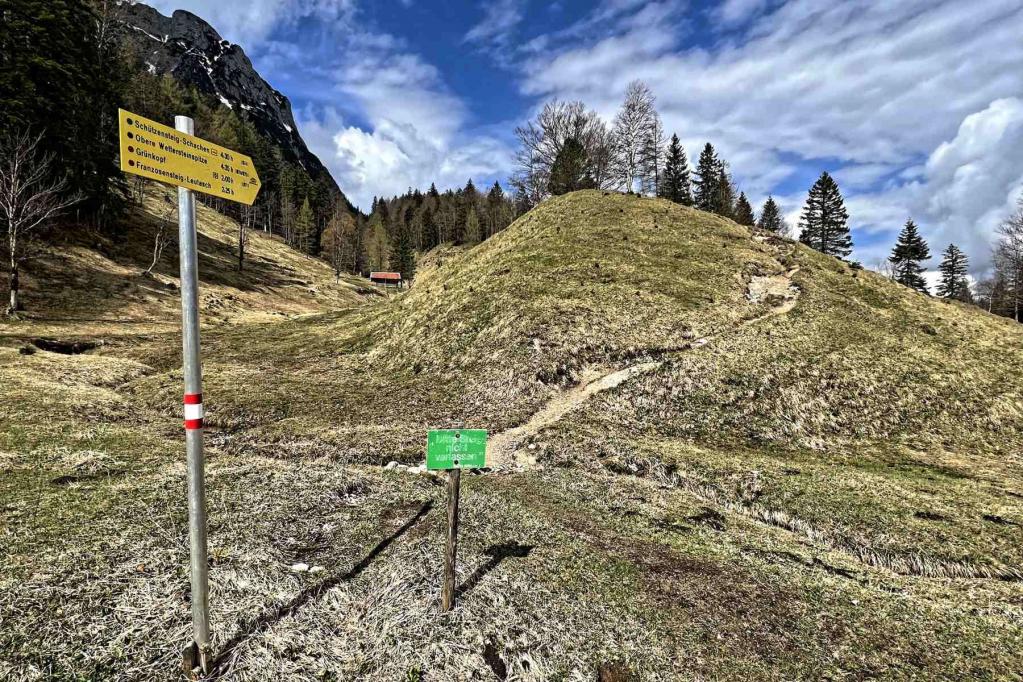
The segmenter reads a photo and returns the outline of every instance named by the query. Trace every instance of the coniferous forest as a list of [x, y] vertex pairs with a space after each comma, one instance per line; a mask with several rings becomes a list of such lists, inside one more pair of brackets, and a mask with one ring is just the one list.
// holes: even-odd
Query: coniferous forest
[[149, 181], [140, 178], [128, 180], [117, 168], [117, 108], [124, 108], [149, 118], [171, 124], [175, 115], [191, 116], [201, 137], [251, 156], [260, 173], [262, 188], [254, 206], [248, 207], [206, 197], [200, 199], [252, 228], [280, 235], [290, 244], [314, 255], [320, 252], [321, 234], [339, 205], [346, 211], [354, 211], [325, 173], [315, 178], [299, 165], [285, 160], [281, 151], [234, 110], [167, 75], [153, 75], [125, 37], [119, 20], [120, 3], [91, 0], [9, 0], [3, 5], [4, 21], [0, 23], [0, 97], [6, 104], [0, 112], [0, 127], [9, 143], [21, 137], [39, 138], [38, 153], [59, 159], [52, 171], [67, 177], [66, 192], [77, 199], [65, 222], [85, 223], [107, 234], [115, 234], [127, 202], [143, 200]]

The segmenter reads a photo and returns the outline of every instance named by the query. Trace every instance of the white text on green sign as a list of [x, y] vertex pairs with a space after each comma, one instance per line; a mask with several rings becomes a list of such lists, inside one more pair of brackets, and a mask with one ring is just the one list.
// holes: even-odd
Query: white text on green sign
[[427, 469], [438, 470], [461, 468], [482, 468], [486, 466], [486, 457], [487, 431], [483, 430], [437, 430], [428, 432], [427, 455]]

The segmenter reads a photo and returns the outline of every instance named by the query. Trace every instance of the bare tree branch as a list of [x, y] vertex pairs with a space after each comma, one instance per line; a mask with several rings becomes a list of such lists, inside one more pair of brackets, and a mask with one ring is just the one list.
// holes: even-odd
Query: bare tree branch
[[15, 315], [19, 307], [19, 266], [28, 256], [28, 235], [51, 220], [82, 199], [79, 193], [69, 193], [66, 176], [58, 176], [53, 173], [54, 155], [40, 152], [41, 134], [36, 137], [24, 132], [0, 139], [0, 226], [5, 231], [9, 260], [9, 302], [7, 315]]

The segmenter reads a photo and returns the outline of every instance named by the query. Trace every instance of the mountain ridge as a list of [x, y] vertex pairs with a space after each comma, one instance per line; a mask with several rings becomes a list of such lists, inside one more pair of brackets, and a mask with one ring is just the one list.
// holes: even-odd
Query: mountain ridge
[[320, 159], [309, 149], [298, 130], [288, 97], [275, 88], [259, 74], [242, 47], [224, 39], [214, 27], [201, 17], [185, 10], [176, 10], [168, 17], [142, 2], [122, 3], [118, 18], [125, 38], [149, 73], [156, 75], [169, 74], [182, 84], [194, 87], [201, 93], [215, 99], [252, 123], [258, 132], [279, 147], [285, 160], [297, 163], [315, 180], [326, 178], [339, 195], [344, 193]]

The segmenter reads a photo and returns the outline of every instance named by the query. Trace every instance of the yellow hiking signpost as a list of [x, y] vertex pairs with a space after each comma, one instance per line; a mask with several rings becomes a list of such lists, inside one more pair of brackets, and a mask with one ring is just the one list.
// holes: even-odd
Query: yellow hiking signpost
[[198, 293], [199, 255], [196, 228], [195, 191], [249, 205], [253, 204], [261, 185], [251, 158], [194, 136], [194, 120], [185, 116], [176, 116], [173, 128], [119, 109], [120, 164], [122, 171], [178, 186], [179, 248], [182, 307], [183, 371], [184, 386], [183, 409], [187, 462], [190, 578], [190, 604], [192, 613], [193, 637], [183, 651], [182, 668], [191, 675], [197, 668], [203, 674], [209, 673], [214, 661], [211, 647], [205, 478], [205, 458], [203, 442], [204, 412], [200, 350]]
[[119, 108], [120, 167], [122, 171], [252, 206], [260, 187], [260, 182], [251, 158], [194, 136]]

